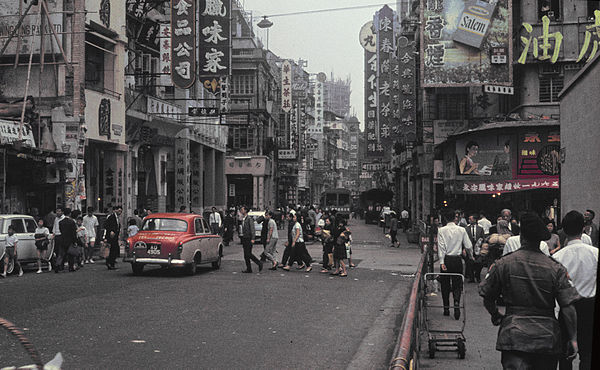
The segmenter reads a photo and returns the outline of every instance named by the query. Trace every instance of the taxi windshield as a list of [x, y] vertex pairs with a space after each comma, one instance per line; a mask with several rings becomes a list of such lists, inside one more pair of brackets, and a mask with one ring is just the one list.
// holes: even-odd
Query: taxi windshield
[[178, 219], [166, 218], [151, 218], [145, 220], [143, 225], [142, 230], [149, 231], [166, 231], [183, 232], [187, 231], [188, 227], [187, 222], [183, 220]]

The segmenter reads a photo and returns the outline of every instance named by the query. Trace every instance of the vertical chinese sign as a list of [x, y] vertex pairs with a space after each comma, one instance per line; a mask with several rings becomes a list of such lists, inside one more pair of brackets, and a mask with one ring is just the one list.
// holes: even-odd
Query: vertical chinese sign
[[324, 118], [324, 85], [323, 81], [317, 81], [315, 84], [315, 89], [314, 93], [315, 101], [315, 123], [313, 128], [309, 132], [312, 134], [321, 135], [323, 134]]
[[200, 82], [212, 92], [217, 90], [216, 81], [222, 81], [231, 75], [231, 0], [199, 0], [199, 31], [200, 33], [198, 42], [199, 48], [199, 68]]
[[394, 118], [398, 120], [398, 126], [394, 127], [393, 134], [397, 128], [402, 135], [403, 134], [408, 141], [414, 141], [416, 134], [416, 76], [415, 43], [411, 41], [405, 36], [399, 36], [397, 43], [398, 71], [398, 93], [399, 97], [397, 114], [394, 114]]
[[394, 11], [386, 5], [375, 14], [375, 22], [377, 46], [377, 86], [376, 93], [378, 97], [377, 125], [379, 137], [377, 142], [376, 151], [383, 152], [384, 149], [389, 149], [393, 143], [391, 132], [393, 124], [393, 102], [392, 83], [393, 57], [395, 53], [394, 36]]
[[359, 36], [359, 41], [364, 50], [364, 99], [365, 141], [367, 146], [366, 155], [369, 157], [379, 157], [383, 155], [383, 151], [378, 151], [378, 137], [379, 133], [377, 123], [377, 56], [376, 52], [377, 48], [377, 41], [373, 26], [373, 22], [369, 20], [361, 29]]
[[191, 0], [171, 0], [171, 24], [172, 28], [171, 37], [171, 77], [174, 85], [180, 88], [187, 89], [193, 85], [196, 75], [196, 48], [195, 31], [196, 27], [195, 22], [195, 1]]
[[162, 23], [164, 24], [160, 24], [159, 38], [159, 45], [160, 59], [159, 63], [160, 71], [160, 85], [168, 85], [169, 83], [168, 79], [171, 74], [171, 25], [167, 23]]
[[292, 111], [292, 68], [291, 64], [288, 60], [284, 60], [282, 64], [281, 71], [281, 105], [282, 109], [286, 114], [286, 119], [289, 123], [289, 149], [293, 149], [295, 145], [295, 139], [296, 139], [294, 130], [293, 125], [295, 126], [297, 122], [292, 122], [292, 118], [289, 113]]
[[[423, 87], [476, 86], [487, 84], [512, 85], [512, 0], [483, 1], [479, 0], [422, 0], [421, 5], [421, 78]], [[508, 51], [508, 58], [502, 63], [492, 62], [492, 58], [501, 47]]]
[[186, 139], [176, 139], [175, 146], [175, 202], [176, 210], [183, 206], [187, 208], [189, 205], [189, 197], [190, 195], [188, 189], [190, 189], [190, 141]]

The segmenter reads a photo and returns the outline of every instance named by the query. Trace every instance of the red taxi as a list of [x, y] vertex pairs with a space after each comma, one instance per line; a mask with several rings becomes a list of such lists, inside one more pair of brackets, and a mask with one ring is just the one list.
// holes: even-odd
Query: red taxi
[[142, 229], [134, 236], [129, 238], [127, 242], [124, 261], [131, 263], [134, 276], [142, 273], [145, 265], [149, 264], [170, 267], [181, 267], [189, 275], [196, 274], [197, 265], [211, 263], [214, 269], [220, 268], [223, 251], [222, 237], [211, 233], [208, 223], [202, 216], [195, 214], [171, 213], [156, 213], [148, 216], [144, 219]]

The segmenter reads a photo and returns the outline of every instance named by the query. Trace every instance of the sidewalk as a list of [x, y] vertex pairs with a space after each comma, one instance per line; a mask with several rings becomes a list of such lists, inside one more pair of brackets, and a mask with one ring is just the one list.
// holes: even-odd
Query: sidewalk
[[[465, 307], [463, 314], [466, 319], [464, 333], [466, 341], [466, 354], [464, 359], [459, 359], [457, 352], [442, 352], [436, 351], [434, 360], [429, 358], [427, 332], [423, 331], [421, 334], [420, 367], [425, 368], [455, 370], [464, 369], [501, 369], [500, 352], [495, 350], [495, 346], [498, 329], [491, 324], [490, 316], [483, 305], [483, 300], [478, 294], [478, 284], [466, 282], [465, 293], [461, 300]], [[453, 318], [453, 312], [451, 308], [449, 317], [442, 316], [442, 308], [434, 308], [427, 310], [432, 326], [444, 330], [455, 330], [460, 328], [463, 317], [458, 321]], [[439, 300], [441, 305], [441, 292], [438, 292], [436, 301]], [[485, 268], [481, 275], [485, 277]]]

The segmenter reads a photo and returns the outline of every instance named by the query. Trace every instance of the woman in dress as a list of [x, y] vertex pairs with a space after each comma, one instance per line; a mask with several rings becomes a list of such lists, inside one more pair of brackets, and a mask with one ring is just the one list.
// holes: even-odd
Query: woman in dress
[[551, 255], [558, 251], [561, 247], [559, 235], [556, 232], [556, 227], [554, 221], [547, 218], [545, 218], [544, 223], [551, 234], [551, 238], [549, 240], [545, 240]]
[[301, 261], [304, 263], [298, 268], [302, 268], [306, 266], [306, 272], [310, 272], [312, 270], [311, 261], [312, 260], [306, 248], [304, 241], [302, 227], [298, 221], [297, 215], [295, 212], [292, 217], [292, 222], [293, 224], [291, 232], [291, 256], [288, 261], [286, 266], [282, 268], [287, 271], [289, 271], [291, 266], [295, 260]]
[[474, 141], [469, 141], [466, 145], [465, 152], [465, 156], [460, 160], [459, 166], [460, 174], [465, 175], [479, 175], [478, 164], [473, 161], [473, 158], [478, 154], [479, 145]]
[[346, 265], [344, 261], [347, 257], [346, 244], [350, 238], [350, 232], [346, 226], [346, 222], [344, 218], [340, 218], [338, 222], [338, 226], [334, 232], [335, 242], [333, 254], [335, 265], [336, 270], [331, 275], [338, 275], [342, 277], [347, 277], [347, 272]]

